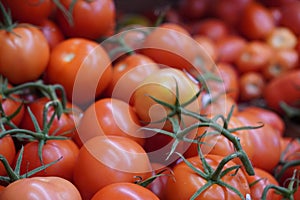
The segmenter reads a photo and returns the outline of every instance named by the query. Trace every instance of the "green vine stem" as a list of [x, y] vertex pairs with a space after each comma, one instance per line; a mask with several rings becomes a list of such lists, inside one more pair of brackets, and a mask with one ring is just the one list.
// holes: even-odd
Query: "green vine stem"
[[17, 26], [17, 23], [13, 23], [10, 11], [9, 10], [7, 11], [1, 1], [0, 3], [0, 10], [3, 16], [2, 15], [3, 19], [3, 22], [0, 22], [0, 30], [4, 30], [10, 33], [13, 33], [13, 29]]
[[56, 163], [60, 160], [62, 159], [62, 157], [57, 160], [51, 162], [47, 164], [34, 169], [24, 174], [20, 175], [20, 169], [22, 161], [24, 149], [25, 148], [21, 147], [19, 156], [18, 157], [16, 163], [15, 169], [12, 168], [9, 163], [3, 155], [0, 155], [0, 161], [4, 166], [7, 173], [7, 176], [0, 176], [0, 181], [2, 181], [8, 183], [8, 184], [18, 180], [21, 179], [29, 177], [37, 173], [37, 172], [45, 170], [47, 168], [52, 165]]

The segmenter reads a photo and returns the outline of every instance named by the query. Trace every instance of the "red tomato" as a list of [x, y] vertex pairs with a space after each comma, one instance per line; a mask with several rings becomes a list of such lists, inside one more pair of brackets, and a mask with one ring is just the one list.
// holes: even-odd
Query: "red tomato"
[[300, 71], [299, 69], [297, 70], [292, 70], [274, 79], [267, 84], [265, 89], [264, 92], [264, 100], [265, 98], [267, 104], [270, 108], [280, 112], [282, 112], [282, 108], [281, 110], [280, 105], [281, 102], [285, 102], [287, 104], [292, 106], [296, 106], [300, 98]]
[[55, 9], [55, 5], [52, 0], [45, 0], [41, 1], [37, 0], [3, 0], [4, 5], [10, 10], [14, 21], [32, 23], [38, 23], [49, 17], [54, 10]]
[[147, 155], [141, 146], [133, 140], [124, 137], [116, 136], [98, 136], [92, 138], [84, 144], [80, 150], [75, 166], [73, 179], [75, 184], [79, 190], [84, 200], [91, 199], [96, 192], [102, 188], [110, 184], [120, 182], [135, 182], [135, 176], [139, 176], [143, 179], [147, 177], [151, 171], [151, 167], [149, 159]]
[[266, 41], [268, 44], [274, 48], [281, 49], [292, 49], [296, 47], [297, 43], [297, 36], [289, 29], [285, 27], [275, 27], [271, 33], [267, 36]]
[[240, 93], [239, 94], [239, 99], [242, 101], [249, 101], [260, 98], [262, 97], [266, 82], [262, 74], [258, 72], [250, 72], [252, 71], [242, 74], [239, 78], [239, 89]]
[[80, 194], [76, 187], [70, 182], [62, 178], [58, 177], [35, 177], [31, 178], [27, 178], [18, 180], [12, 183], [5, 188], [0, 194], [0, 199], [19, 200], [20, 198], [25, 199], [30, 199], [34, 198], [36, 199], [59, 200], [71, 199], [74, 200], [81, 200]]
[[159, 66], [150, 58], [141, 54], [133, 54], [127, 56], [116, 63], [113, 67], [113, 76], [111, 81], [109, 85], [106, 90], [106, 94], [111, 97], [119, 99], [132, 104], [130, 101], [132, 95], [134, 91], [140, 83], [142, 81], [149, 75], [159, 70]]
[[[57, 116], [56, 115], [48, 131], [49, 136], [50, 135], [62, 135], [67, 137], [71, 137], [74, 136], [76, 126], [76, 122], [80, 120], [82, 112], [81, 110], [73, 105], [69, 102], [67, 102], [66, 108], [69, 109], [74, 109], [68, 113], [63, 113], [58, 120]], [[50, 101], [47, 97], [43, 97], [36, 100], [32, 102], [27, 105], [30, 109], [35, 117], [41, 129], [43, 130], [43, 124], [44, 118], [43, 114], [45, 105]], [[28, 111], [28, 109], [27, 108], [24, 115], [20, 126], [21, 128], [33, 131], [36, 131], [34, 125], [34, 124]], [[51, 105], [47, 113], [47, 122], [49, 122], [51, 118], [54, 113], [54, 109]]]
[[3, 76], [7, 78], [10, 83], [14, 84], [18, 84], [26, 82], [33, 81], [39, 78], [45, 70], [47, 66], [49, 60], [50, 52], [48, 43], [45, 37], [41, 31], [37, 28], [31, 25], [27, 24], [20, 24], [9, 32], [5, 30], [0, 30], [0, 72]]
[[80, 122], [77, 130], [79, 138], [78, 139], [80, 140], [75, 142], [80, 146], [87, 141], [92, 138], [97, 136], [110, 135], [114, 135], [126, 137], [134, 140], [143, 146], [144, 140], [144, 135], [140, 128], [141, 128], [139, 120], [132, 106], [125, 102], [117, 99], [111, 98], [104, 98], [97, 101], [86, 109]]
[[281, 25], [284, 26], [293, 31], [293, 33], [299, 36], [300, 34], [300, 2], [298, 1], [294, 1], [290, 3], [286, 3], [280, 7], [281, 15], [282, 16], [280, 22]]
[[50, 48], [51, 51], [54, 47], [65, 39], [63, 34], [57, 24], [50, 20], [50, 19], [46, 19], [37, 24], [40, 28], [47, 40]]
[[101, 45], [93, 41], [80, 38], [71, 38], [66, 40], [65, 40], [56, 46], [52, 51], [49, 63], [45, 73], [45, 78], [49, 83], [56, 84], [61, 84], [65, 89], [69, 100], [76, 105], [85, 106], [94, 101], [95, 97], [100, 95], [108, 85], [112, 76], [112, 70], [111, 61], [108, 55]]
[[273, 30], [275, 27], [275, 23], [273, 18], [269, 10], [265, 7], [259, 3], [258, 3], [254, 1], [247, 5], [239, 17], [238, 28], [241, 33], [247, 38], [252, 40], [259, 39], [263, 39], [267, 37]]
[[152, 192], [146, 188], [142, 186], [132, 183], [125, 182], [123, 183], [116, 183], [110, 184], [99, 190], [91, 199], [92, 200], [102, 200], [113, 199], [117, 199], [136, 200], [159, 200], [159, 198]]
[[178, 2], [178, 11], [180, 14], [182, 16], [188, 19], [198, 19], [202, 17], [207, 13], [209, 5], [209, 1], [207, 0], [182, 0]]
[[194, 35], [193, 38], [194, 40], [200, 44], [200, 45], [211, 59], [214, 61], [218, 58], [218, 51], [215, 45], [215, 42], [207, 36], [205, 36], [198, 34], [200, 35]]
[[[270, 185], [270, 184], [279, 186], [279, 184], [275, 178], [274, 179], [273, 175], [266, 171], [259, 168], [254, 168], [255, 174], [256, 175], [250, 176], [246, 174], [246, 177], [249, 184], [250, 185], [251, 197], [252, 200], [261, 200], [262, 194], [266, 186]], [[271, 189], [267, 194], [267, 196], [266, 200], [281, 200], [282, 198], [280, 195], [276, 194], [275, 190]]]
[[57, 176], [61, 177], [70, 181], [72, 180], [74, 166], [78, 155], [79, 150], [75, 143], [71, 140], [47, 140], [42, 149], [42, 162], [38, 154], [38, 149], [39, 143], [36, 141], [30, 142], [24, 145], [24, 151], [20, 170], [20, 174], [24, 174], [27, 172], [36, 168], [57, 160], [60, 159], [58, 162], [39, 172], [33, 175], [34, 177], [41, 176]]
[[[72, 13], [72, 23], [70, 24], [63, 13], [60, 11], [57, 12], [57, 16], [58, 23], [61, 29], [66, 36], [71, 37], [81, 37], [91, 39], [95, 39], [106, 36], [112, 35], [114, 31], [115, 25], [115, 8], [114, 1], [110, 0], [100, 0], [88, 1], [80, 0], [75, 3]], [[73, 3], [72, 0], [62, 0], [61, 2], [66, 9], [69, 9], [70, 5]]]
[[[258, 167], [271, 173], [275, 166], [279, 163], [281, 151], [280, 145], [281, 145], [280, 139], [281, 137], [279, 133], [272, 126], [268, 124], [264, 124], [264, 126], [260, 128], [256, 129], [248, 129], [248, 133], [250, 137], [250, 143], [252, 143], [253, 150], [254, 150], [252, 159], [252, 163], [254, 167]], [[245, 111], [241, 111], [235, 115], [241, 121], [244, 126], [257, 126], [262, 120], [258, 117], [250, 112]]]
[[[166, 188], [166, 200], [183, 199], [190, 199], [194, 193], [206, 184], [210, 180], [206, 180], [198, 174], [193, 171], [185, 162], [181, 162], [173, 168], [174, 178], [170, 177], [168, 180]], [[213, 184], [202, 192], [195, 200], [221, 200], [219, 199], [228, 200], [242, 199], [238, 195], [231, 190], [223, 186], [215, 184]], [[233, 172], [227, 174], [221, 178], [221, 180], [235, 188], [236, 188], [245, 198], [246, 194], [250, 194], [250, 191], [247, 180], [241, 169], [234, 175], [232, 175]], [[205, 156], [206, 161], [211, 165], [214, 170], [217, 167], [223, 157], [209, 154]], [[198, 156], [187, 159], [197, 169], [203, 171], [203, 165], [201, 161]], [[224, 169], [226, 169], [235, 165], [236, 164], [230, 161], [225, 165]]]
[[[16, 150], [14, 142], [11, 136], [9, 135], [6, 136], [0, 139], [0, 155], [1, 155], [5, 157], [9, 164], [12, 164], [15, 158]], [[3, 176], [7, 174], [3, 164], [0, 161], [0, 176]]]

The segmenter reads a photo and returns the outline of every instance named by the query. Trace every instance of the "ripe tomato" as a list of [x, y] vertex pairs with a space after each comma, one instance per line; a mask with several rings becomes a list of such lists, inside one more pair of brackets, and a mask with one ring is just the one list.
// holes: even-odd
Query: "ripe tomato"
[[43, 20], [48, 18], [54, 10], [55, 9], [55, 5], [52, 0], [45, 0], [41, 1], [37, 0], [2, 0], [3, 4], [11, 11], [12, 17], [14, 21], [32, 23], [38, 23]]
[[53, 21], [49, 19], [45, 19], [37, 24], [40, 28], [47, 40], [51, 51], [58, 43], [59, 43], [63, 41], [65, 38], [63, 34], [57, 24]]
[[258, 39], [264, 39], [272, 32], [275, 27], [275, 23], [273, 18], [269, 10], [265, 7], [259, 3], [258, 3], [254, 1], [247, 5], [241, 14], [240, 19], [238, 23], [239, 30], [243, 35], [249, 39], [253, 40]]
[[182, 0], [178, 2], [178, 11], [180, 15], [181, 16], [190, 20], [191, 19], [198, 19], [204, 16], [208, 11], [209, 5], [209, 1], [207, 0]]
[[50, 52], [48, 43], [42, 32], [37, 28], [31, 25], [27, 24], [19, 24], [17, 27], [13, 28], [11, 32], [2, 29], [0, 32], [0, 74], [7, 78], [10, 83], [14, 84], [18, 84], [38, 79], [46, 69], [49, 60]]
[[5, 188], [0, 194], [0, 199], [18, 200], [21, 198], [25, 200], [34, 199], [61, 200], [69, 199], [76, 200], [81, 200], [80, 194], [76, 187], [70, 182], [65, 179], [58, 177], [35, 177], [31, 178], [27, 178], [18, 180], [12, 183]]
[[79, 137], [79, 141], [75, 141], [80, 146], [87, 141], [92, 138], [97, 136], [110, 135], [114, 135], [126, 137], [134, 140], [143, 146], [144, 140], [144, 135], [140, 128], [141, 128], [139, 120], [132, 106], [125, 102], [117, 99], [111, 98], [104, 98], [97, 101], [86, 109], [80, 122], [77, 131]]
[[33, 175], [33, 177], [42, 176], [56, 176], [61, 177], [70, 181], [72, 180], [74, 166], [78, 155], [79, 150], [75, 143], [71, 140], [47, 140], [42, 149], [42, 162], [38, 154], [38, 149], [39, 143], [36, 141], [30, 142], [24, 145], [23, 157], [20, 169], [20, 174], [24, 174], [29, 171], [59, 159], [61, 159], [56, 163], [50, 166], [44, 170], [37, 173]]
[[[278, 186], [279, 184], [275, 178], [274, 179], [273, 175], [266, 171], [259, 168], [254, 168], [255, 174], [256, 175], [250, 176], [246, 174], [246, 177], [249, 184], [250, 185], [251, 197], [252, 200], [261, 200], [262, 194], [265, 187], [271, 184], [276, 185]], [[276, 194], [275, 190], [272, 190], [272, 189], [267, 193], [267, 197], [266, 200], [279, 200], [283, 198], [280, 195]]]
[[239, 92], [240, 90], [239, 96], [239, 100], [244, 101], [249, 101], [260, 98], [262, 97], [266, 82], [262, 74], [258, 72], [250, 72], [252, 71], [242, 74], [239, 78]]
[[215, 42], [207, 36], [205, 36], [198, 34], [200, 35], [194, 35], [193, 38], [195, 41], [199, 43], [202, 48], [206, 51], [208, 56], [214, 61], [218, 58], [218, 51], [215, 45]]
[[[67, 137], [71, 137], [74, 136], [75, 131], [76, 127], [76, 122], [80, 120], [82, 113], [82, 111], [74, 105], [73, 105], [69, 102], [67, 102], [67, 104], [66, 108], [69, 109], [74, 109], [68, 113], [63, 113], [58, 120], [57, 116], [56, 115], [48, 131], [49, 136], [50, 135], [62, 135]], [[43, 97], [36, 100], [26, 105], [26, 106], [30, 108], [31, 111], [34, 115], [41, 129], [43, 130], [43, 124], [44, 118], [43, 113], [45, 105], [50, 101], [47, 97]], [[35, 129], [34, 124], [28, 111], [28, 109], [26, 109], [20, 125], [20, 128], [26, 129], [28, 130], [35, 131]], [[54, 113], [54, 108], [50, 107], [47, 113], [47, 122], [49, 122], [51, 118]]]
[[[153, 100], [152, 97], [169, 104], [175, 106], [177, 99], [180, 105], [187, 102], [194, 97], [197, 93], [199, 89], [196, 83], [195, 83], [185, 74], [181, 71], [177, 69], [171, 68], [165, 68], [158, 71], [150, 75], [139, 84], [133, 95], [133, 104], [137, 114], [141, 121], [146, 124], [154, 127], [158, 127], [163, 128], [166, 130], [172, 130], [172, 126], [169, 120], [165, 120], [161, 123], [157, 123], [157, 122], [164, 119], [172, 111], [171, 109], [161, 105]], [[180, 116], [176, 115], [171, 117], [178, 118], [186, 126], [191, 125], [195, 120], [194, 118], [180, 114]], [[186, 106], [186, 109], [191, 110], [196, 113], [199, 108], [198, 101], [195, 101]], [[176, 87], [178, 87], [178, 97], [176, 97]]]
[[294, 1], [290, 3], [286, 3], [280, 7], [281, 15], [280, 23], [283, 27], [284, 26], [293, 31], [293, 33], [297, 35], [298, 37], [300, 34], [300, 2], [298, 1]]
[[281, 102], [285, 102], [287, 104], [292, 106], [296, 106], [300, 98], [300, 71], [299, 69], [297, 70], [292, 70], [274, 79], [267, 84], [265, 89], [264, 92], [264, 100], [265, 98], [267, 104], [270, 108], [275, 110], [279, 112], [282, 112], [280, 105]]
[[144, 80], [147, 76], [159, 70], [159, 66], [150, 58], [141, 54], [133, 54], [127, 56], [116, 63], [113, 67], [113, 76], [111, 81], [109, 85], [106, 90], [106, 94], [110, 97], [120, 99], [131, 104], [130, 100], [132, 95], [134, 91], [137, 87], [140, 82]]
[[[106, 36], [112, 35], [114, 31], [115, 25], [115, 8], [114, 1], [110, 0], [98, 0], [90, 1], [80, 0], [75, 3], [72, 13], [72, 17], [73, 23], [70, 24], [63, 13], [59, 10], [56, 15], [59, 26], [65, 35], [69, 37], [81, 37], [91, 39], [95, 39]], [[62, 0], [61, 2], [67, 10], [73, 2], [72, 0]]]
[[[185, 162], [180, 162], [182, 163], [177, 164], [173, 169], [174, 178], [170, 177], [168, 180], [166, 188], [166, 200], [183, 199], [190, 199], [193, 194], [208, 182], [198, 174], [193, 171]], [[214, 184], [202, 192], [195, 200], [221, 200], [219, 199], [228, 200], [241, 199], [238, 195], [231, 190], [223, 186]], [[250, 194], [250, 191], [247, 180], [241, 169], [234, 175], [232, 175], [233, 172], [227, 174], [221, 178], [221, 180], [235, 188], [236, 188], [245, 198], [246, 194]], [[211, 165], [214, 170], [217, 167], [223, 157], [209, 154], [205, 156], [206, 161]], [[203, 165], [201, 161], [198, 156], [186, 159], [196, 168], [203, 171]], [[224, 169], [226, 169], [235, 165], [236, 164], [230, 161], [225, 165]]]
[[91, 199], [92, 200], [97, 200], [116, 199], [137, 200], [159, 200], [159, 198], [152, 192], [148, 189], [142, 186], [132, 183], [124, 182], [122, 183], [116, 183], [110, 184], [99, 190]]
[[271, 33], [267, 36], [266, 41], [268, 44], [274, 48], [281, 49], [292, 49], [296, 47], [297, 43], [297, 36], [289, 29], [285, 27], [275, 27]]
[[75, 166], [73, 179], [75, 184], [79, 190], [84, 200], [91, 199], [96, 192], [107, 185], [119, 182], [135, 182], [135, 176], [139, 176], [143, 179], [147, 177], [151, 171], [151, 166], [147, 155], [144, 150], [139, 144], [132, 140], [124, 137], [116, 136], [97, 136], [86, 142], [81, 148]]
[[81, 38], [71, 38], [66, 40], [65, 40], [56, 46], [52, 51], [49, 63], [45, 73], [45, 78], [47, 82], [54, 84], [61, 84], [65, 89], [69, 100], [76, 105], [85, 106], [94, 101], [95, 97], [101, 94], [108, 85], [112, 76], [112, 70], [111, 61], [105, 50], [97, 43], [93, 41]]
[[[6, 136], [0, 139], [0, 155], [4, 156], [10, 165], [11, 164], [12, 164], [15, 158], [16, 150], [14, 142], [11, 136], [9, 135]], [[0, 166], [0, 176], [3, 176], [7, 174], [5, 169], [1, 161]]]
[[[280, 139], [281, 137], [275, 129], [270, 125], [266, 123], [263, 127], [256, 129], [249, 129], [248, 132], [250, 139], [251, 146], [255, 148], [252, 149], [254, 150], [252, 159], [251, 160], [254, 167], [260, 168], [271, 173], [275, 166], [279, 163], [281, 151], [280, 145], [281, 145]], [[262, 120], [258, 117], [250, 112], [245, 111], [241, 111], [235, 115], [241, 121], [244, 126], [257, 126]]]

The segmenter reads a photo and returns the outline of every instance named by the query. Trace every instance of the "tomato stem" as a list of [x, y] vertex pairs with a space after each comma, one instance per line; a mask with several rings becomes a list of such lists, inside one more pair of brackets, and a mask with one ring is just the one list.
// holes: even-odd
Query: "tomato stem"
[[0, 29], [3, 29], [7, 31], [8, 32], [13, 32], [13, 29], [18, 25], [15, 23], [13, 23], [10, 11], [9, 10], [7, 11], [1, 1], [0, 4], [0, 9], [3, 16], [3, 22], [0, 23]]

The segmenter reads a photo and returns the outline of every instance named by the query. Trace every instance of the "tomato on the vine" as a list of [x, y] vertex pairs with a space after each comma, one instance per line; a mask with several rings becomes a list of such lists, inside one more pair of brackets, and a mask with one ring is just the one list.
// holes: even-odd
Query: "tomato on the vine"
[[[0, 139], [0, 155], [1, 155], [5, 157], [9, 164], [12, 164], [15, 158], [16, 152], [16, 148], [13, 140], [11, 136], [9, 135], [6, 136]], [[1, 162], [0, 164], [0, 176], [6, 175], [7, 174], [6, 169], [5, 169], [3, 164]]]

